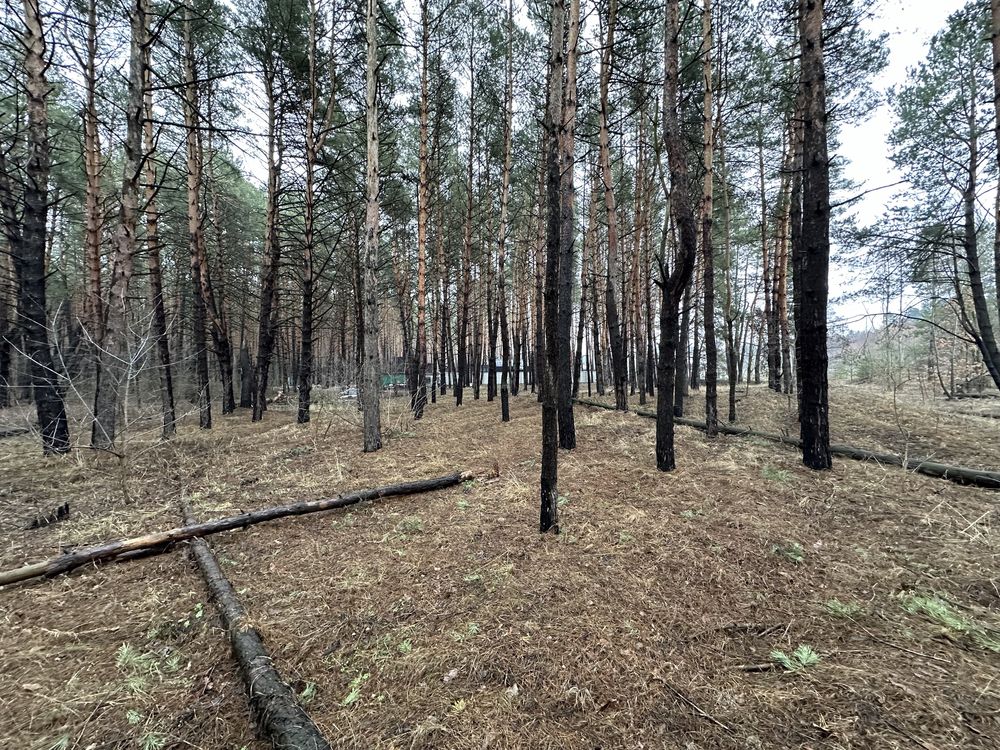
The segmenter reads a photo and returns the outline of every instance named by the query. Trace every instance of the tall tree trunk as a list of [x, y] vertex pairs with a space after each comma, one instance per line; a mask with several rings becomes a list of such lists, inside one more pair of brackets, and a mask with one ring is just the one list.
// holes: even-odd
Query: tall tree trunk
[[430, 191], [428, 163], [428, 113], [429, 103], [428, 80], [428, 63], [430, 36], [429, 0], [421, 0], [421, 47], [418, 176], [418, 196], [417, 285], [417, 326], [412, 368], [415, 374], [416, 388], [413, 396], [412, 407], [415, 420], [422, 418], [427, 399], [426, 389], [427, 348], [426, 333], [426, 276], [427, 234], [429, 215], [428, 203]]
[[151, 60], [152, 36], [150, 30], [150, 17], [147, 9], [144, 15], [146, 26], [144, 33], [143, 55], [145, 56], [143, 101], [144, 105], [143, 132], [145, 156], [145, 199], [147, 268], [149, 276], [149, 296], [152, 309], [151, 331], [157, 350], [162, 418], [163, 418], [162, 435], [165, 440], [176, 434], [176, 417], [173, 384], [173, 372], [163, 287], [159, 225], [159, 215], [156, 202], [158, 190], [154, 160], [155, 143], [153, 121]]
[[470, 85], [468, 155], [466, 180], [467, 200], [462, 257], [462, 284], [458, 347], [458, 380], [455, 387], [456, 405], [461, 406], [463, 402], [464, 388], [468, 381], [469, 369], [468, 342], [472, 279], [472, 229], [474, 196], [473, 195], [473, 167], [475, 147], [475, 55], [473, 42], [470, 38], [469, 59], [469, 79]]
[[565, 22], [568, 28], [568, 37], [565, 58], [566, 77], [562, 103], [561, 126], [558, 135], [560, 158], [560, 234], [558, 274], [558, 315], [556, 337], [558, 349], [556, 362], [559, 444], [562, 449], [574, 449], [576, 445], [575, 421], [573, 411], [573, 363], [571, 347], [573, 304], [572, 296], [575, 247], [575, 155], [575, 124], [577, 109], [577, 48], [579, 36], [580, 0], [569, 0], [569, 10]]
[[[512, 153], [513, 75], [513, 0], [508, 0], [506, 52], [506, 73], [504, 107], [504, 150], [500, 205], [500, 227], [498, 237], [498, 301], [501, 349], [501, 379], [500, 383], [501, 417], [503, 422], [510, 422], [509, 394], [510, 360], [510, 333], [508, 328], [506, 282], [506, 240], [509, 229], [508, 218]], [[517, 354], [517, 348], [515, 344], [515, 361]], [[515, 374], [515, 393], [517, 392]]]
[[559, 416], [558, 369], [560, 364], [559, 337], [559, 277], [563, 221], [561, 201], [562, 181], [561, 174], [559, 129], [563, 119], [563, 40], [565, 28], [565, 13], [564, 0], [553, 0], [550, 23], [547, 98], [544, 126], [547, 136], [546, 165], [547, 218], [545, 287], [544, 291], [545, 339], [542, 391], [542, 448], [540, 482], [540, 533], [558, 532], [558, 462]]
[[[991, 0], [991, 42], [993, 75], [994, 131], [997, 147], [996, 155], [997, 167], [1000, 168], [1000, 0]], [[1000, 231], [995, 232], [993, 249], [994, 259], [995, 289], [998, 311], [1000, 313]], [[1000, 222], [1000, 191], [996, 191], [995, 195], [994, 210], [994, 222]], [[996, 385], [1000, 389], [1000, 381], [995, 380]], [[996, 366], [1000, 371], [1000, 359]]]
[[655, 449], [657, 468], [661, 471], [673, 471], [676, 467], [674, 440], [674, 417], [673, 402], [680, 301], [693, 273], [698, 246], [698, 230], [694, 210], [690, 203], [688, 169], [678, 114], [679, 64], [679, 0], [668, 0], [665, 23], [663, 105], [664, 119], [664, 143], [667, 153], [671, 181], [670, 205], [680, 238], [673, 267], [668, 273], [666, 254], [668, 232], [664, 231], [659, 261], [662, 296], [660, 315], [660, 348], [658, 362], [656, 437]]
[[335, 64], [330, 60], [330, 88], [323, 113], [320, 113], [320, 102], [317, 17], [319, 12], [315, 0], [309, 1], [308, 73], [309, 104], [306, 111], [305, 144], [304, 236], [301, 288], [302, 293], [300, 363], [298, 374], [298, 399], [297, 422], [301, 424], [310, 422], [311, 395], [314, 367], [314, 290], [316, 281], [315, 260], [315, 197], [316, 163], [330, 129], [334, 110], [335, 92]]
[[627, 391], [626, 354], [618, 304], [619, 248], [617, 213], [611, 166], [609, 138], [609, 116], [608, 93], [613, 58], [615, 30], [618, 0], [609, 0], [608, 27], [602, 50], [600, 72], [600, 99], [599, 144], [602, 178], [608, 228], [608, 256], [605, 301], [607, 326], [610, 343], [616, 410], [627, 411]]
[[[597, 181], [594, 179], [594, 188], [590, 195], [587, 226], [585, 232], [580, 275], [581, 293], [576, 338], [576, 345], [573, 370], [573, 394], [574, 398], [578, 396], [583, 360], [583, 351], [586, 328], [586, 314], [594, 294], [590, 281], [591, 277], [591, 269], [597, 236], [596, 226], [597, 222]], [[590, 365], [588, 360], [588, 373]]]
[[718, 365], [717, 360], [717, 344], [715, 326], [715, 297], [713, 227], [713, 183], [714, 121], [712, 51], [713, 46], [712, 13], [711, 0], [703, 0], [702, 19], [702, 43], [701, 50], [703, 89], [703, 167], [704, 171], [701, 214], [701, 240], [704, 281], [703, 313], [706, 366], [704, 380], [707, 435], [712, 438], [718, 434], [717, 394]]
[[796, 163], [796, 135], [797, 129], [790, 121], [788, 131], [788, 143], [783, 161], [783, 175], [779, 192], [779, 207], [777, 219], [777, 254], [775, 262], [775, 279], [774, 288], [776, 315], [778, 322], [778, 335], [780, 347], [781, 377], [781, 391], [785, 394], [791, 394], [792, 378], [792, 367], [790, 333], [788, 314], [787, 282], [788, 276], [791, 215], [791, 175]]
[[27, 100], [27, 156], [23, 194], [23, 210], [19, 220], [6, 166], [0, 157], [0, 195], [3, 201], [4, 224], [19, 290], [18, 307], [23, 345], [29, 362], [34, 399], [44, 454], [65, 453], [70, 447], [67, 418], [50, 347], [46, 300], [46, 238], [49, 201], [48, 186], [50, 163], [48, 132], [48, 98], [51, 88], [46, 78], [46, 71], [50, 61], [45, 58], [46, 44], [38, 0], [24, 0], [24, 34], [22, 39]]
[[[598, 259], [599, 253], [599, 242], [596, 221], [594, 227], [594, 245], [588, 271], [590, 275], [591, 295], [591, 337], [593, 342], [592, 361], [588, 361], [588, 373], [591, 368], [595, 370], [595, 385], [598, 395], [603, 396], [605, 392], [603, 357], [603, 351], [601, 345], [601, 335], [598, 278], [597, 268], [601, 265]], [[596, 205], [602, 192], [598, 187], [599, 173], [595, 165], [595, 183], [594, 188], [595, 194], [592, 203], [596, 211]]]
[[0, 232], [0, 239], [4, 240], [0, 246], [0, 409], [11, 407], [15, 387], [12, 378], [12, 354], [15, 331], [12, 324], [16, 314], [16, 292], [13, 282], [13, 274], [7, 261], [11, 256], [10, 245], [6, 232]]
[[366, 169], [366, 226], [363, 263], [362, 294], [364, 301], [364, 352], [361, 395], [363, 416], [363, 447], [365, 452], [372, 452], [381, 448], [380, 421], [380, 393], [378, 279], [379, 223], [379, 145], [377, 99], [377, 47], [376, 24], [377, 0], [367, 0], [366, 25], [367, 54], [366, 85], [367, 164]]
[[211, 403], [206, 335], [207, 306], [202, 275], [203, 270], [204, 242], [202, 220], [199, 203], [201, 175], [197, 117], [197, 86], [194, 68], [194, 50], [191, 33], [192, 18], [190, 6], [185, 6], [183, 25], [185, 87], [183, 104], [186, 133], [187, 201], [187, 212], [193, 304], [193, 330], [192, 339], [194, 347], [196, 383], [199, 407], [199, 426], [206, 430], [212, 427]]
[[132, 375], [132, 354], [129, 350], [128, 309], [128, 293], [134, 266], [138, 220], [138, 196], [143, 166], [142, 134], [144, 107], [145, 58], [143, 48], [146, 36], [146, 10], [144, 0], [136, 0], [130, 10], [130, 34], [129, 67], [126, 112], [126, 132], [118, 224], [115, 239], [103, 342], [100, 351], [100, 375], [96, 391], [91, 446], [111, 451], [117, 445], [117, 418], [127, 399], [129, 381]]
[[266, 66], [264, 72], [264, 85], [267, 104], [267, 171], [266, 208], [258, 322], [257, 357], [254, 372], [254, 400], [251, 421], [261, 421], [266, 408], [270, 369], [275, 343], [275, 328], [274, 324], [278, 271], [281, 258], [281, 248], [278, 228], [280, 221], [280, 182], [283, 154], [282, 128], [283, 124], [283, 113], [278, 111], [275, 87], [277, 76], [274, 67]]
[[86, 56], [83, 61], [85, 98], [83, 118], [84, 122], [83, 135], [85, 178], [85, 227], [84, 250], [85, 285], [83, 309], [85, 329], [98, 350], [103, 342], [105, 316], [102, 293], [101, 256], [102, 224], [104, 219], [101, 192], [101, 153], [96, 102], [97, 74], [96, 65], [97, 33], [97, 19], [96, 0], [88, 0], [87, 11]]
[[539, 177], [537, 193], [537, 205], [538, 209], [537, 230], [534, 258], [535, 280], [535, 293], [533, 301], [533, 330], [534, 348], [531, 354], [533, 358], [532, 377], [532, 392], [537, 392], [537, 399], [540, 404], [543, 396], [540, 384], [544, 378], [542, 370], [544, 363], [543, 351], [545, 346], [543, 316], [544, 281], [546, 242], [546, 170], [549, 133], [543, 129], [541, 140], [541, 149], [539, 161]]
[[800, 0], [799, 32], [803, 99], [802, 226], [795, 284], [799, 301], [795, 317], [799, 356], [797, 372], [801, 390], [800, 407], [800, 435], [805, 466], [815, 469], [829, 469], [832, 464], [830, 449], [828, 392], [827, 313], [829, 261], [829, 162], [827, 148], [827, 116], [822, 34], [824, 14], [823, 0]]
[[777, 311], [773, 302], [772, 287], [772, 262], [768, 234], [768, 208], [765, 175], [764, 148], [764, 134], [762, 126], [758, 136], [758, 162], [760, 205], [760, 224], [762, 259], [762, 274], [766, 331], [768, 387], [772, 390], [780, 392], [780, 361]]
[[736, 308], [734, 301], [734, 287], [737, 282], [735, 264], [732, 249], [732, 236], [731, 211], [724, 134], [720, 115], [718, 127], [719, 157], [723, 207], [723, 229], [725, 260], [725, 291], [724, 316], [725, 324], [728, 407], [727, 422], [736, 423], [736, 390], [739, 378], [737, 355]]

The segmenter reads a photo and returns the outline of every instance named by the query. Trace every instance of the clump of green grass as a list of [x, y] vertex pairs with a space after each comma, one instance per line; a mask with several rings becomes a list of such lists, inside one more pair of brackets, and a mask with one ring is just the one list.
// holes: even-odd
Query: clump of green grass
[[793, 672], [801, 671], [809, 668], [819, 663], [821, 659], [818, 653], [810, 646], [805, 644], [801, 644], [789, 655], [780, 650], [773, 650], [770, 654], [770, 658], [783, 667], [786, 671]]
[[987, 628], [957, 612], [948, 602], [936, 595], [924, 595], [909, 593], [902, 597], [902, 608], [911, 614], [924, 616], [945, 629], [945, 631], [967, 636], [978, 647], [1000, 654], [1000, 633]]
[[777, 555], [785, 558], [796, 564], [801, 564], [805, 559], [805, 552], [801, 544], [797, 542], [776, 543], [772, 548], [772, 552]]
[[303, 689], [298, 696], [299, 701], [304, 705], [308, 705], [315, 697], [317, 693], [317, 687], [316, 682], [308, 681]]
[[824, 608], [826, 612], [835, 617], [845, 619], [850, 619], [865, 613], [864, 607], [855, 602], [843, 602], [838, 599], [834, 598], [824, 603]]
[[396, 530], [405, 535], [423, 532], [424, 527], [423, 519], [418, 516], [405, 516], [397, 525]]
[[474, 622], [468, 622], [463, 630], [452, 631], [451, 635], [455, 641], [460, 642], [473, 638], [480, 633], [480, 626]]
[[340, 704], [343, 707], [349, 707], [359, 701], [362, 694], [361, 689], [370, 676], [370, 673], [359, 673], [349, 682], [349, 691]]
[[902, 605], [905, 610], [912, 614], [924, 615], [936, 623], [950, 630], [962, 633], [967, 632], [974, 627], [971, 622], [959, 614], [945, 601], [936, 595], [926, 596], [914, 594], [909, 594], [903, 597]]
[[765, 465], [762, 469], [762, 475], [764, 479], [784, 483], [788, 481], [790, 475], [787, 470], [774, 467], [770, 465]]

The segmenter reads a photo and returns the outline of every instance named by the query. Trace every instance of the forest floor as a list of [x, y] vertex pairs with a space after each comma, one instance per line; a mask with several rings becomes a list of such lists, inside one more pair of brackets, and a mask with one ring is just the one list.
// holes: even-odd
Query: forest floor
[[[499, 422], [499, 405], [468, 396], [460, 410], [449, 397], [412, 423], [400, 398], [388, 404], [386, 448], [363, 455], [357, 413], [348, 405], [330, 405], [301, 428], [290, 411], [272, 411], [256, 426], [244, 412], [218, 419], [211, 433], [186, 423], [170, 444], [133, 440], [124, 459], [84, 451], [44, 460], [31, 436], [0, 440], [0, 569], [80, 545], [177, 525], [182, 494], [202, 518], [458, 470], [499, 470], [499, 477], [468, 482], [451, 489], [270, 523], [212, 537], [211, 543], [283, 674], [335, 747], [354, 748], [1000, 748], [1000, 584], [997, 493], [891, 468], [839, 459], [831, 472], [810, 472], [789, 448], [739, 436], [710, 440], [692, 428], [678, 427], [678, 470], [668, 476], [654, 470], [654, 421], [599, 409], [576, 408], [578, 448], [560, 455], [561, 535], [536, 533], [540, 411], [530, 393], [512, 399], [512, 423]], [[184, 548], [155, 557], [97, 567], [0, 591], [0, 747], [21, 749], [188, 748], [258, 750], [246, 701], [216, 610]], [[832, 392], [835, 440], [1000, 469], [1000, 420], [954, 413], [960, 406], [841, 386]], [[740, 400], [741, 423], [772, 431], [793, 430], [787, 398], [753, 386]], [[28, 532], [25, 523], [69, 500], [70, 519]], [[696, 396], [687, 415], [702, 414]]]

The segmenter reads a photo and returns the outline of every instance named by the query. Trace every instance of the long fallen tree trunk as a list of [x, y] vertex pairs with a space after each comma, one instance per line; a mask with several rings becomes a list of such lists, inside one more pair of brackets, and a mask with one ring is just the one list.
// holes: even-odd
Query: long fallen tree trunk
[[[253, 626], [229, 581], [226, 577], [209, 545], [199, 537], [191, 541], [192, 553], [220, 613], [244, 682], [248, 691], [250, 706], [260, 733], [270, 741], [274, 750], [330, 750], [329, 743], [296, 699], [295, 695], [272, 664], [271, 658], [259, 633]], [[189, 528], [197, 525], [186, 515], [185, 522]]]
[[163, 551], [177, 542], [249, 526], [281, 518], [346, 507], [364, 501], [386, 497], [416, 494], [450, 487], [475, 476], [473, 472], [462, 472], [424, 480], [405, 482], [352, 492], [332, 498], [301, 502], [253, 511], [238, 515], [184, 526], [100, 545], [78, 549], [49, 559], [0, 573], [0, 586], [6, 585], [42, 576], [51, 577], [90, 563], [110, 560], [128, 553], [151, 550]]
[[[1000, 472], [976, 469], [946, 464], [919, 458], [906, 458], [893, 454], [876, 452], [844, 445], [832, 444], [831, 454], [861, 461], [872, 461], [882, 464], [899, 466], [926, 475], [950, 480], [958, 483], [992, 489], [1000, 489]], [[786, 436], [761, 432], [741, 427], [719, 424], [718, 428], [721, 433], [734, 436], [753, 437], [793, 447], [801, 447], [800, 441]], [[675, 423], [706, 431], [706, 424], [693, 419], [675, 417]], [[575, 399], [582, 405], [611, 410], [615, 410], [615, 406], [587, 399]], [[639, 409], [633, 411], [640, 417], [656, 418], [655, 412]]]

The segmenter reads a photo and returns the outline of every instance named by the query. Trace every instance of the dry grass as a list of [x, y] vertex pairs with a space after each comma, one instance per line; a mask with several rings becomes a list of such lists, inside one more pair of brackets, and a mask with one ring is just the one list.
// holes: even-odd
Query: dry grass
[[[502, 425], [496, 403], [438, 404], [415, 424], [393, 402], [386, 450], [362, 455], [356, 413], [340, 407], [323, 411], [304, 429], [287, 413], [271, 413], [263, 425], [249, 425], [244, 415], [228, 418], [209, 435], [189, 428], [170, 446], [152, 445], [126, 469], [106, 456], [42, 460], [24, 438], [0, 442], [3, 568], [52, 552], [61, 544], [92, 542], [176, 522], [175, 496], [184, 492], [202, 517], [458, 469], [500, 468], [500, 477], [437, 492], [270, 524], [214, 538], [213, 544], [283, 673], [308, 702], [308, 710], [339, 748], [772, 748], [990, 748], [1000, 739], [999, 595], [996, 574], [996, 494], [877, 466], [839, 461], [831, 473], [809, 473], [786, 448], [738, 438], [708, 439], [693, 430], [678, 428], [680, 469], [666, 476], [653, 469], [653, 421], [627, 415], [577, 408], [579, 447], [560, 459], [562, 535], [537, 535], [538, 408], [529, 394], [512, 400], [513, 422]], [[152, 734], [171, 747], [256, 748], [241, 689], [202, 583], [180, 551], [156, 558], [97, 569], [0, 593], [0, 746], [47, 749], [65, 735], [68, 747], [135, 747]], [[838, 388], [833, 397], [838, 440], [899, 450], [878, 428], [896, 420], [880, 397]], [[969, 421], [958, 444], [940, 426], [930, 439], [963, 462], [993, 465], [992, 421]], [[802, 643], [819, 653], [820, 663], [797, 672], [740, 670], [741, 665], [769, 663], [775, 648], [789, 654]], [[755, 427], [778, 430], [780, 418], [770, 395], [753, 389], [740, 405]], [[36, 508], [47, 510], [69, 497], [73, 519], [30, 533], [19, 529]], [[116, 655], [123, 641], [156, 659], [141, 687]]]

